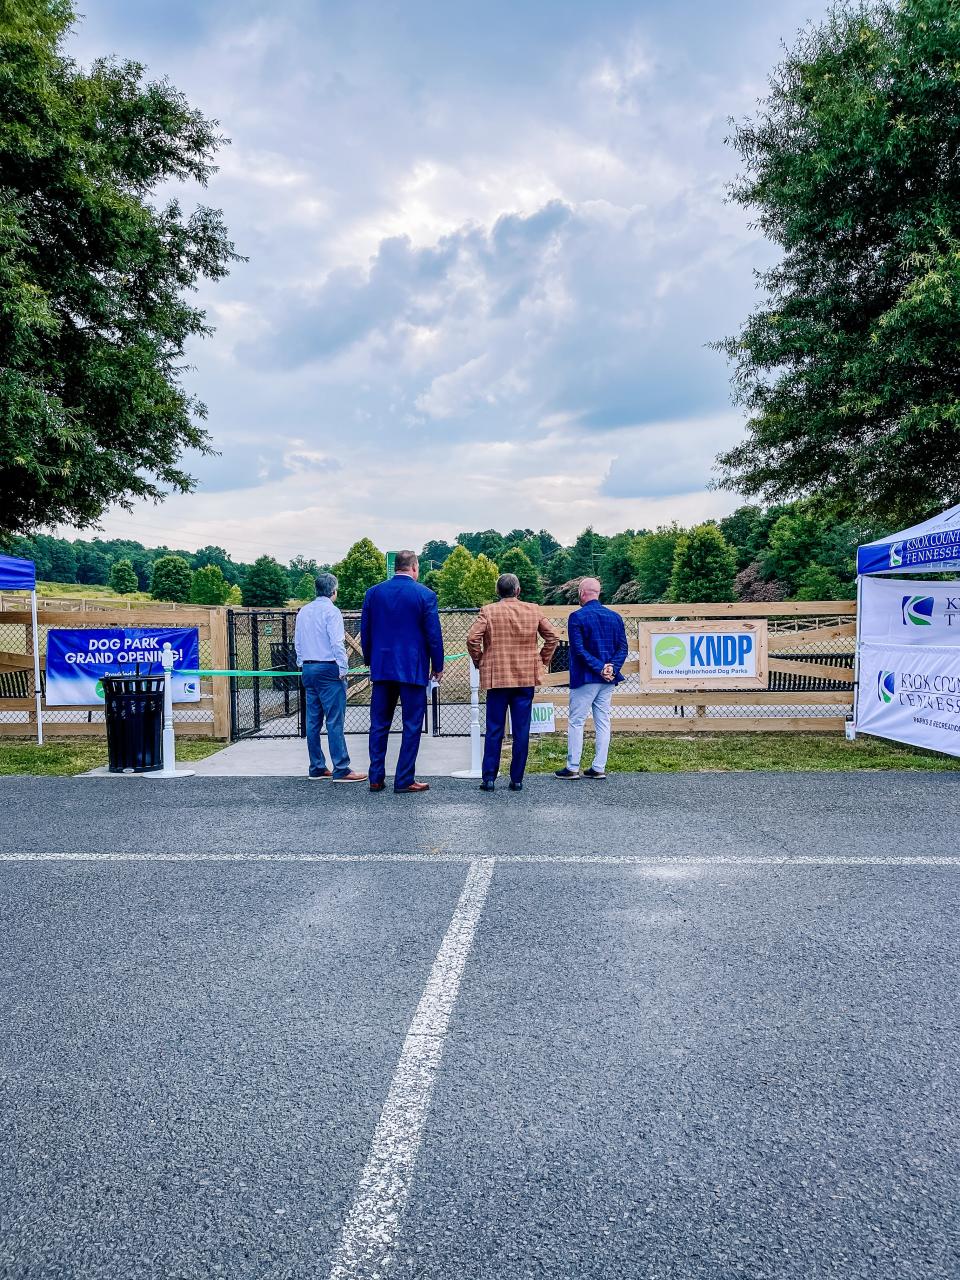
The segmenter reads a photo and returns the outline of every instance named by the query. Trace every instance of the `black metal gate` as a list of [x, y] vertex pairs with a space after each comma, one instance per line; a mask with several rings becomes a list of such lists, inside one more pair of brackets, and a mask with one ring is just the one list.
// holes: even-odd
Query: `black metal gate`
[[[305, 717], [302, 685], [298, 675], [257, 676], [231, 676], [231, 736], [233, 740], [251, 737], [305, 737]], [[229, 665], [232, 670], [292, 672], [297, 670], [294, 637], [296, 610], [289, 609], [228, 611], [228, 643]]]

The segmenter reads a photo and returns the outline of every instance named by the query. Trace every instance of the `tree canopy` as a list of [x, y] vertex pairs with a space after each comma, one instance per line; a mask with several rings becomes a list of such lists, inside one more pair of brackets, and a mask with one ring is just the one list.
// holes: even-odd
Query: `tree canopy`
[[505, 552], [499, 564], [499, 573], [514, 573], [520, 581], [521, 598], [530, 602], [539, 603], [543, 601], [543, 586], [540, 573], [520, 546], [514, 546]]
[[726, 542], [715, 524], [703, 524], [682, 534], [677, 542], [671, 575], [669, 597], [671, 601], [708, 602], [733, 601], [736, 564], [734, 551]]
[[333, 566], [332, 571], [338, 579], [338, 604], [343, 609], [356, 609], [361, 607], [365, 593], [372, 586], [386, 578], [387, 568], [385, 555], [375, 547], [370, 539], [364, 538], [352, 545], [344, 559]]
[[286, 605], [290, 596], [290, 587], [288, 575], [275, 558], [265, 555], [258, 558], [248, 570], [243, 582], [242, 591], [243, 602], [246, 606], [261, 608], [279, 608]]
[[190, 603], [209, 606], [221, 606], [227, 601], [231, 588], [219, 566], [215, 564], [208, 564], [193, 572], [190, 593]]
[[75, 15], [70, 0], [7, 0], [0, 13], [0, 533], [21, 532], [58, 522], [83, 527], [95, 522], [109, 505], [191, 489], [193, 482], [180, 463], [185, 449], [210, 452], [202, 405], [180, 384], [186, 343], [210, 332], [204, 313], [184, 298], [201, 278], [220, 279], [237, 258], [218, 211], [203, 207], [186, 214], [176, 199], [160, 195], [179, 179], [206, 183], [223, 138], [209, 121], [166, 81], [149, 82], [140, 63], [100, 59], [84, 72], [64, 53], [64, 42]]
[[959, 499], [960, 480], [960, 10], [954, 0], [890, 0], [864, 4], [844, 1], [820, 25], [809, 27], [772, 76], [769, 92], [754, 118], [737, 125], [732, 140], [745, 165], [732, 197], [751, 210], [759, 227], [783, 252], [779, 262], [759, 275], [767, 295], [737, 334], [720, 344], [734, 363], [734, 396], [749, 412], [747, 438], [720, 458], [723, 485], [771, 501], [813, 496], [830, 511], [903, 525]]
[[193, 575], [189, 564], [186, 559], [177, 555], [166, 555], [156, 560], [153, 566], [150, 587], [151, 595], [157, 600], [183, 603], [189, 601]]

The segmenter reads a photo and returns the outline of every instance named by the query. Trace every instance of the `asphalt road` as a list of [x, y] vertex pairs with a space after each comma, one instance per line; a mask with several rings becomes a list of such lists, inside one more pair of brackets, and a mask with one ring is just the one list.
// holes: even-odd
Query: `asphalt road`
[[[482, 796], [467, 784], [441, 783], [426, 797], [381, 796], [299, 780], [0, 779], [0, 1278], [63, 1280], [283, 1280], [329, 1276], [416, 1026], [462, 904], [468, 858], [496, 857], [450, 999], [442, 1046], [428, 1044], [399, 1117], [418, 1140], [388, 1255], [348, 1273], [425, 1280], [584, 1276], [660, 1280], [953, 1280], [960, 1272], [960, 985], [960, 851], [954, 831], [960, 780], [951, 774], [752, 775], [653, 775], [566, 786], [534, 777], [522, 795]], [[432, 1090], [418, 1119], [414, 1093], [427, 1080]]]

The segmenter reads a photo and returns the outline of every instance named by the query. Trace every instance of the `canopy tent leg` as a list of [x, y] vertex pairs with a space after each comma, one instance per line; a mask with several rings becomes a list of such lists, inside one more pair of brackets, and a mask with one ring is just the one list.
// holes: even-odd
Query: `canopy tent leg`
[[35, 694], [38, 745], [43, 745], [42, 706], [39, 642], [37, 610], [37, 596], [35, 587], [31, 594], [32, 635]]

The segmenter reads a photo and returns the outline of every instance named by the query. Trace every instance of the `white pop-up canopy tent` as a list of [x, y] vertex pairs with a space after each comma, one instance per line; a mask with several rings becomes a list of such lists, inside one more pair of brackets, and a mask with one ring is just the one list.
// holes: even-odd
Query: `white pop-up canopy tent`
[[960, 574], [960, 503], [928, 520], [857, 548], [858, 588], [855, 717], [855, 729], [960, 756], [960, 582], [928, 582], [891, 577], [896, 574], [925, 575]]
[[34, 678], [34, 683], [36, 706], [38, 743], [43, 743], [39, 640], [38, 634], [35, 565], [31, 560], [0, 554], [0, 590], [23, 591], [30, 592], [32, 625]]

